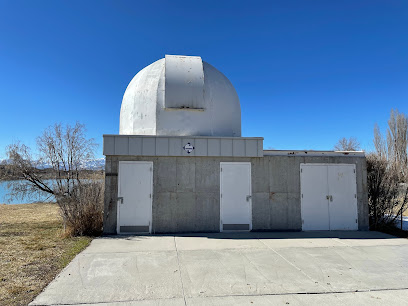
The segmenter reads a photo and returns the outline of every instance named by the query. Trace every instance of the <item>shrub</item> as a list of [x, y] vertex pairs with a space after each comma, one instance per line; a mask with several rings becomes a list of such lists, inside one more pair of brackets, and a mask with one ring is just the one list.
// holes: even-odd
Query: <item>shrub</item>
[[379, 154], [372, 153], [367, 155], [367, 176], [368, 192], [369, 208], [370, 228], [374, 230], [389, 226], [394, 226], [399, 215], [401, 215], [407, 209], [408, 201], [408, 189], [407, 185], [401, 182], [401, 177], [400, 170], [395, 164]]
[[64, 225], [66, 233], [75, 236], [80, 236], [84, 235], [91, 236], [101, 235], [103, 224], [103, 209], [104, 187], [103, 179], [92, 179], [73, 187], [72, 191], [69, 196], [60, 196], [57, 198], [57, 202], [60, 208], [61, 215], [64, 221]]

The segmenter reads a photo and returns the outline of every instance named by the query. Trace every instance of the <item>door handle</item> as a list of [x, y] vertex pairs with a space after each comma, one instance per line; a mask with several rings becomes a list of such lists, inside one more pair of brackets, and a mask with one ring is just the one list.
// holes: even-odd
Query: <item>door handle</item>
[[117, 197], [117, 201], [121, 201], [121, 204], [123, 204], [123, 197]]
[[326, 199], [331, 201], [332, 203], [333, 199], [332, 195], [328, 195], [327, 194]]
[[247, 195], [246, 197], [246, 201], [248, 201], [253, 197], [251, 195]]

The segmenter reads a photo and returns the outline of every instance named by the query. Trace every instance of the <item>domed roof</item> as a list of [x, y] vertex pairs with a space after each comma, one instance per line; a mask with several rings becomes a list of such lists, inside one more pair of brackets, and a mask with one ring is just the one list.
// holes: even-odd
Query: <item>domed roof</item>
[[159, 60], [141, 70], [130, 82], [123, 97], [120, 115], [120, 134], [137, 135], [190, 136], [226, 136], [241, 137], [241, 113], [239, 100], [236, 92], [232, 84], [222, 73], [199, 57], [187, 56], [176, 56], [166, 55], [164, 59]]

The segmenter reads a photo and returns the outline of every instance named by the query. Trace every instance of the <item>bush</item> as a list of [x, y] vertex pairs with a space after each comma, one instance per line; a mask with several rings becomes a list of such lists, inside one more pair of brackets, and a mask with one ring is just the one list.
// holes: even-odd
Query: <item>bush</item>
[[103, 210], [104, 188], [104, 184], [102, 179], [92, 179], [75, 186], [69, 196], [59, 196], [57, 200], [64, 223], [66, 233], [75, 236], [83, 236], [81, 235], [94, 236], [102, 234], [103, 222]]
[[367, 156], [367, 176], [368, 192], [369, 208], [370, 228], [374, 230], [380, 230], [386, 227], [395, 226], [396, 220], [407, 208], [408, 200], [408, 189], [407, 185], [402, 183], [400, 170], [394, 163], [383, 157], [380, 154], [372, 153]]

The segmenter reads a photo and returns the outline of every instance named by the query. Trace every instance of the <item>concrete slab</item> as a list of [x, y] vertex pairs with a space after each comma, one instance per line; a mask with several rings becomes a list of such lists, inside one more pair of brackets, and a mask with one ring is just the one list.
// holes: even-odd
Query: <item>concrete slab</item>
[[242, 249], [263, 248], [267, 248], [264, 244], [249, 233], [215, 233], [211, 234], [204, 234], [182, 235], [175, 237], [178, 251], [187, 250], [212, 250], [235, 249]]
[[349, 246], [373, 246], [384, 245], [382, 246], [389, 245], [389, 246], [396, 245], [408, 245], [408, 240], [404, 239], [402, 241], [398, 239], [378, 239], [382, 241], [381, 242], [376, 239], [341, 239], [341, 242]]
[[82, 304], [65, 304], [60, 306], [64, 306], [72, 305], [89, 306], [141, 306], [186, 306], [185, 302], [183, 298], [177, 298], [175, 299], [158, 299], [152, 300], [134, 301], [118, 302], [100, 303], [96, 303], [88, 304], [90, 303]]
[[312, 248], [336, 247], [345, 246], [345, 244], [341, 242], [339, 238], [331, 238], [309, 239], [293, 239], [265, 239], [259, 240], [267, 246], [275, 249], [286, 248]]
[[115, 303], [81, 304], [87, 306], [111, 306], [115, 305], [122, 306], [152, 306], [171, 305], [169, 306], [193, 305], [197, 306], [202, 305], [226, 305], [230, 306], [241, 305], [293, 305], [297, 306], [322, 305], [345, 306], [366, 305], [407, 305], [408, 290], [391, 290], [387, 291], [350, 292], [343, 293], [325, 294], [315, 294], [311, 295], [307, 294], [269, 295], [230, 296], [220, 297], [210, 297], [186, 298], [186, 302], [182, 299], [169, 299], [125, 302]]
[[[385, 289], [391, 288], [393, 289], [408, 288], [408, 278], [406, 267], [401, 271], [395, 266], [375, 256], [375, 250], [372, 250], [374, 256], [369, 256], [366, 251], [361, 247], [349, 248], [351, 247], [342, 247], [340, 248], [310, 248], [305, 251], [301, 251], [297, 248], [285, 249], [278, 250], [279, 253], [290, 262], [318, 283], [326, 287], [327, 291], [351, 291], [362, 290]], [[404, 252], [408, 251], [407, 247]]]
[[186, 305], [228, 305], [232, 306], [241, 305], [299, 305], [303, 306], [316, 305], [346, 306], [365, 305], [407, 305], [408, 290], [393, 290], [391, 291], [342, 293], [328, 294], [315, 294], [311, 295], [307, 294], [272, 295], [250, 296], [236, 296], [216, 297], [194, 298], [186, 298]]
[[124, 236], [106, 237], [95, 239], [91, 242], [91, 246], [85, 249], [81, 254], [102, 253], [126, 253], [130, 252], [151, 251], [176, 251], [174, 237], [172, 236], [148, 236], [150, 235], [142, 236], [143, 235], [135, 236], [130, 236], [122, 235]]
[[186, 297], [243, 295], [270, 294], [304, 293], [311, 292], [326, 292], [328, 290], [318, 284], [306, 274], [302, 273], [295, 267], [289, 263], [282, 257], [268, 249], [232, 249], [227, 250], [216, 250], [209, 252], [207, 250], [189, 251], [180, 251], [179, 254], [183, 281]]
[[182, 288], [177, 259], [177, 253], [173, 251], [163, 251], [155, 252], [106, 253], [81, 254], [75, 258], [59, 276], [47, 287], [45, 291], [36, 298], [32, 305], [78, 304], [85, 303], [117, 302], [126, 301], [158, 299], [183, 297]]
[[225, 233], [148, 236], [118, 236], [95, 239], [87, 249], [76, 257], [46, 289], [30, 305], [223, 305], [245, 305], [249, 304], [268, 305], [312, 305], [319, 304], [344, 305], [405, 305], [408, 298], [408, 240], [374, 232], [274, 232], [270, 233]]

